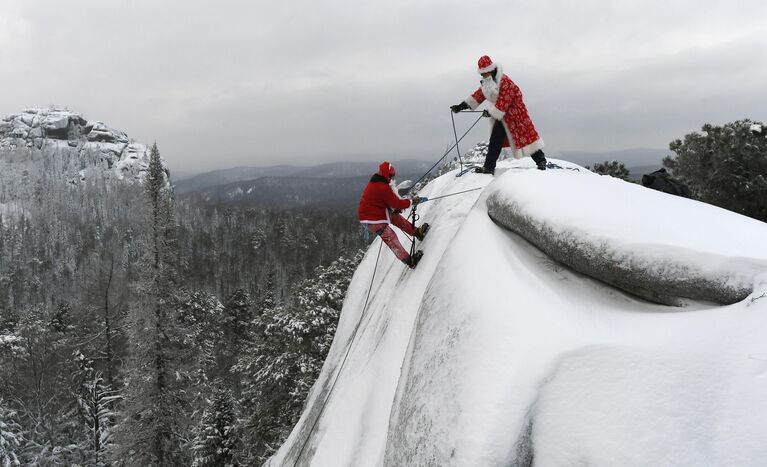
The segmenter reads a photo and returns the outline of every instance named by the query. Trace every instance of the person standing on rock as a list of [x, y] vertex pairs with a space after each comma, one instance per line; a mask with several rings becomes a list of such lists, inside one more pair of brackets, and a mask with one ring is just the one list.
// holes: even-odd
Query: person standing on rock
[[428, 199], [424, 197], [414, 197], [410, 199], [404, 199], [399, 197], [393, 184], [393, 179], [396, 173], [394, 166], [387, 161], [380, 163], [378, 172], [373, 175], [363, 192], [359, 203], [358, 214], [359, 221], [371, 232], [381, 237], [381, 238], [399, 259], [412, 269], [416, 267], [423, 254], [420, 250], [412, 256], [401, 244], [395, 232], [391, 228], [389, 224], [393, 224], [410, 236], [422, 241], [429, 228], [429, 224], [425, 223], [416, 228], [401, 215], [401, 211]]
[[515, 159], [530, 156], [535, 162], [538, 169], [546, 170], [546, 158], [542, 149], [544, 145], [533, 124], [524, 103], [520, 89], [503, 71], [500, 65], [495, 64], [486, 54], [478, 60], [478, 72], [482, 75], [481, 85], [474, 93], [462, 102], [450, 107], [454, 114], [467, 109], [475, 109], [487, 99], [492, 105], [485, 111], [485, 116], [492, 117], [492, 127], [488, 150], [483, 167], [478, 167], [474, 172], [481, 173], [494, 174], [497, 160], [503, 147], [512, 147]]

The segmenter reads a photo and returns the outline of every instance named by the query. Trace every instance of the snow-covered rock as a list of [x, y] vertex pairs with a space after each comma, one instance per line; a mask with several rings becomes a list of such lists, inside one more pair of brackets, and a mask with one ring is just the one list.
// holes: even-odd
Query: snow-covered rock
[[[563, 204], [571, 203], [567, 182], [549, 183], [540, 180], [597, 176], [573, 171], [534, 172], [530, 159], [500, 163], [497, 177], [470, 173], [456, 180], [452, 171], [428, 184], [419, 194], [432, 198], [478, 187], [488, 188], [430, 201], [418, 207], [421, 220], [433, 225], [421, 247], [426, 254], [416, 270], [409, 270], [377, 239], [358, 268], [349, 287], [334, 342], [320, 376], [310, 394], [302, 418], [268, 466], [520, 466], [572, 466], [725, 465], [760, 466], [767, 457], [767, 397], [767, 272], [753, 279], [754, 291], [742, 301], [726, 306], [690, 300], [684, 309], [651, 303], [573, 271], [554, 260], [520, 236], [494, 223], [488, 215], [487, 197], [518, 181], [526, 186], [534, 200], [553, 190]], [[737, 223], [740, 236], [761, 235], [762, 225], [741, 222], [717, 209], [711, 217], [720, 224]], [[632, 208], [642, 199], [639, 191], [616, 189], [613, 196]], [[663, 203], [662, 208], [684, 219], [691, 211], [688, 204]], [[737, 251], [722, 245], [719, 256]], [[682, 251], [671, 248], [664, 253], [675, 257]], [[724, 245], [734, 241], [729, 237], [717, 239]], [[762, 254], [748, 250], [746, 258]]]
[[523, 171], [505, 176], [489, 190], [487, 202], [490, 217], [508, 229], [520, 235], [555, 259], [575, 270], [655, 302], [680, 306], [686, 298], [728, 304], [740, 302], [752, 292], [754, 278], [767, 268], [767, 249], [763, 246], [767, 233], [767, 224], [708, 204], [666, 194], [608, 176], [600, 176], [584, 170], [577, 172], [555, 170], [544, 173], [537, 171]]
[[87, 120], [83, 115], [61, 108], [40, 109], [32, 108], [20, 113], [7, 116], [0, 123], [0, 160], [4, 153], [26, 148], [30, 151], [52, 152], [57, 157], [75, 157], [81, 159], [82, 165], [91, 166], [79, 171], [82, 181], [97, 174], [129, 182], [140, 182], [146, 173], [149, 161], [149, 153], [146, 145], [132, 142], [126, 133], [115, 129], [99, 121]]

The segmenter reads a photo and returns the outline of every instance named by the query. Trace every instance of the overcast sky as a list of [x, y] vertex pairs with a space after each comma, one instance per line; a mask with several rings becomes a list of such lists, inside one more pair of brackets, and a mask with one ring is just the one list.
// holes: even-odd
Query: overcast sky
[[[332, 161], [439, 157], [453, 140], [449, 106], [462, 100], [479, 85], [475, 62], [488, 53], [521, 88], [529, 110], [550, 154], [567, 151], [603, 151], [639, 147], [660, 148], [709, 122], [719, 124], [743, 118], [764, 121], [767, 99], [767, 4], [764, 0], [721, 2], [694, 0], [634, 1], [601, 0], [559, 1], [388, 0], [384, 2], [336, 1], [265, 1], [88, 0], [3, 0], [0, 20], [0, 114], [5, 115], [35, 106], [61, 105], [124, 131], [140, 142], [157, 142], [163, 156], [175, 170], [200, 171], [243, 165], [310, 164]], [[487, 138], [488, 126], [481, 124], [465, 140], [471, 143]], [[473, 121], [471, 115], [458, 115], [459, 132]]]

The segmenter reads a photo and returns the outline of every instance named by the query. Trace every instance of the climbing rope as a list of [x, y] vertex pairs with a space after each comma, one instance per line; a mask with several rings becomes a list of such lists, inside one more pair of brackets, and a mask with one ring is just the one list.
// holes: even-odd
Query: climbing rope
[[425, 202], [433, 201], [434, 200], [443, 198], [457, 195], [482, 189], [485, 187], [478, 187], [476, 188], [470, 189], [448, 194], [435, 197], [432, 197], [428, 198]]
[[[442, 162], [445, 158], [458, 144], [473, 128], [482, 118], [481, 114], [477, 119], [461, 137], [457, 139], [456, 143], [455, 143], [444, 153], [442, 157], [438, 159], [436, 163], [429, 168], [411, 187], [408, 192], [427, 176], [438, 164]], [[469, 113], [475, 113], [470, 111]]]
[[[413, 204], [410, 215], [411, 219], [411, 224], [414, 232], [416, 228], [416, 221], [421, 217], [417, 215], [416, 210], [417, 205]], [[416, 250], [416, 238], [414, 235], [411, 239], [409, 235], [406, 234], [407, 238], [411, 240], [410, 257], [412, 259], [415, 254]]]
[[370, 284], [368, 289], [366, 298], [360, 318], [354, 329], [345, 353], [338, 370], [328, 391], [327, 396], [321, 405], [320, 410], [309, 431], [304, 441], [293, 465], [295, 467], [300, 459], [309, 440], [311, 435], [316, 427], [318, 422], [322, 415], [326, 406], [332, 395], [336, 383], [343, 369], [349, 355], [353, 343], [365, 315], [376, 273], [377, 267], [379, 261], [381, 249], [383, 244], [383, 239], [380, 239], [379, 248]]
[[460, 170], [463, 171], [463, 163], [458, 144], [458, 139], [457, 134], [454, 117], [454, 112], [451, 110], [450, 112], [452, 124], [453, 129], [456, 143], [455, 144], [455, 148], [458, 155], [460, 167]]
[[[360, 318], [353, 331], [343, 358], [334, 377], [327, 394], [313, 423], [303, 442], [293, 465], [297, 466], [306, 446], [320, 419], [332, 395], [336, 384], [344, 368], [358, 331], [362, 323], [367, 312], [367, 307], [375, 278], [377, 268], [383, 243], [383, 239], [380, 239], [379, 247], [370, 284], [367, 293]], [[423, 174], [412, 186], [423, 180], [455, 147], [462, 165], [462, 161], [460, 153], [458, 149], [458, 144], [476, 125], [482, 117], [481, 115], [460, 138], [458, 138], [454, 120], [453, 121], [454, 136], [456, 137], [456, 141], [434, 165]], [[413, 227], [419, 218], [414, 205], [409, 216]], [[477, 188], [432, 198], [428, 201], [455, 195], [477, 190], [481, 188]], [[411, 242], [411, 256], [415, 253], [416, 239], [408, 237]]]

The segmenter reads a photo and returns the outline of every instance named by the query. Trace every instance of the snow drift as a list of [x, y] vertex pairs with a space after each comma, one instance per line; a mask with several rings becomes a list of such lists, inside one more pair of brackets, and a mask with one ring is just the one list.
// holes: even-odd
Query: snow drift
[[[578, 171], [534, 171], [529, 160], [502, 162], [496, 177], [472, 174], [456, 179], [451, 172], [431, 182], [421, 194], [433, 197], [487, 185], [487, 189], [432, 201], [418, 207], [422, 218], [433, 226], [422, 247], [426, 255], [415, 271], [407, 270], [391, 253], [376, 240], [356, 272], [347, 295], [334, 343], [299, 423], [268, 465], [273, 466], [499, 466], [522, 465], [550, 466], [717, 465], [760, 465], [767, 456], [765, 411], [767, 402], [767, 275], [756, 278], [751, 295], [727, 307], [689, 299], [685, 309], [650, 303], [564, 267], [520, 236], [496, 225], [489, 217], [486, 201], [491, 193], [505, 193], [505, 198], [517, 196], [509, 186], [525, 184], [533, 200], [547, 190], [567, 204], [569, 177], [596, 177]], [[662, 206], [685, 218], [696, 202], [683, 200]], [[743, 221], [741, 235], [765, 235], [765, 224]], [[721, 238], [716, 254], [728, 259], [730, 238]], [[716, 210], [715, 220], [723, 225], [736, 219]], [[634, 205], [639, 192], [626, 191], [626, 205]], [[630, 230], [621, 238], [628, 243], [635, 232]], [[746, 257], [759, 257], [760, 252], [748, 251]], [[682, 250], [668, 249], [674, 256]]]

